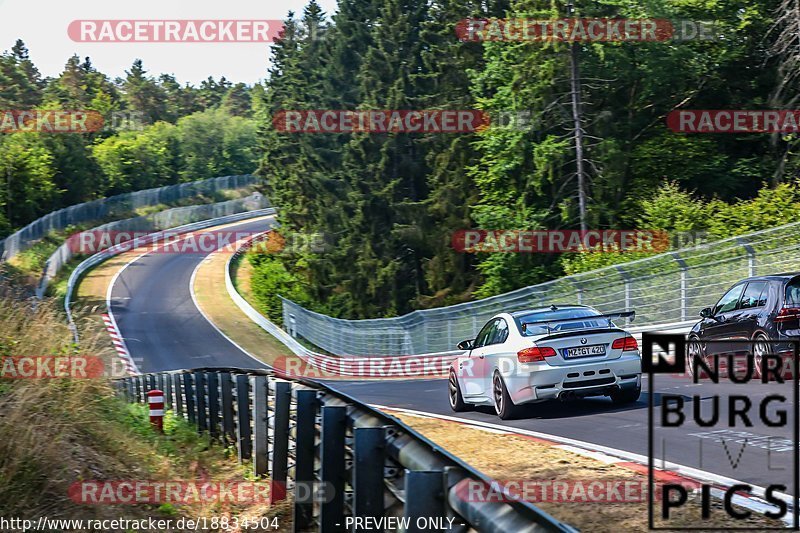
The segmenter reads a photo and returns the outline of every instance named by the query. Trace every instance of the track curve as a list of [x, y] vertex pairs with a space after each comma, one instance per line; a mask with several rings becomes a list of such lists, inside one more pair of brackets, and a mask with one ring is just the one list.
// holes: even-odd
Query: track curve
[[[151, 252], [133, 259], [115, 278], [110, 288], [109, 306], [132, 357], [143, 373], [209, 366], [227, 366], [247, 368], [267, 368], [266, 364], [254, 359], [234, 344], [211, 324], [198, 309], [191, 294], [190, 284], [193, 273], [208, 253], [165, 253]], [[241, 223], [229, 227], [233, 230], [243, 232], [257, 232], [269, 229], [273, 222], [261, 220]]]
[[[249, 356], [209, 323], [197, 307], [190, 291], [192, 273], [208, 254], [179, 254], [149, 253], [134, 259], [117, 275], [109, 290], [109, 305], [132, 356], [143, 372], [210, 366], [233, 366], [247, 368], [264, 368], [268, 366]], [[613, 406], [609, 399], [599, 398], [564, 404], [553, 402], [529, 406], [519, 420], [501, 421], [487, 408], [459, 414], [450, 412], [446, 380], [393, 381], [384, 382], [336, 381], [327, 384], [367, 403], [449, 415], [573, 439], [644, 456], [648, 453], [647, 425], [648, 413], [647, 379], [640, 402], [624, 407]], [[774, 446], [764, 448], [765, 439], [791, 439], [791, 425], [781, 428], [770, 427], [755, 419], [752, 427], [736, 428], [744, 433], [722, 436], [714, 434], [715, 428], [705, 428], [691, 423], [667, 433], [665, 460], [762, 486], [783, 482], [787, 493], [794, 493], [790, 451]], [[657, 406], [664, 392], [685, 396], [689, 417], [695, 400], [701, 412], [708, 413], [715, 394], [745, 394], [756, 403], [772, 392], [783, 392], [791, 399], [791, 384], [776, 385], [771, 389], [765, 385], [695, 384], [685, 378], [659, 376], [653, 399]], [[274, 222], [261, 220], [241, 223], [229, 227], [238, 231], [264, 231]], [[658, 442], [654, 451], [659, 460], [663, 453]], [[705, 444], [699, 451], [694, 443], [699, 441]], [[720, 415], [727, 418], [727, 409], [723, 408]]]

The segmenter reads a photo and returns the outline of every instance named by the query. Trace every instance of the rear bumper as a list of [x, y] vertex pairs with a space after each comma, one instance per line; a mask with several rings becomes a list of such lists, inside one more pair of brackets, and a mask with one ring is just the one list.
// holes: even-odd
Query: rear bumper
[[566, 395], [572, 397], [602, 396], [619, 389], [631, 389], [641, 386], [641, 358], [637, 355], [625, 355], [616, 360], [570, 366], [548, 367], [538, 366], [529, 372], [519, 371], [511, 376], [504, 376], [507, 389], [515, 404], [521, 404], [556, 399]]

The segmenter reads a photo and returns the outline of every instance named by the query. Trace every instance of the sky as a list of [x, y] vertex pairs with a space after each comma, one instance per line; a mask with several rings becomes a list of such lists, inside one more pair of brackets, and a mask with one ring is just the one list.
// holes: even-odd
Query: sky
[[[44, 76], [56, 76], [61, 72], [68, 58], [76, 53], [82, 58], [89, 55], [95, 68], [112, 78], [123, 77], [135, 58], [142, 59], [146, 70], [154, 76], [164, 73], [173, 74], [181, 84], [187, 82], [196, 85], [209, 76], [217, 78], [224, 75], [229, 81], [252, 84], [266, 77], [270, 45], [263, 43], [82, 43], [71, 40], [66, 31], [71, 21], [78, 20], [242, 19], [249, 20], [282, 20], [291, 9], [300, 15], [307, 0], [137, 0], [133, 2], [121, 2], [117, 0], [0, 0], [0, 50], [9, 50], [19, 37], [26, 43], [32, 60]], [[336, 0], [317, 0], [327, 15], [332, 15], [336, 5]]]

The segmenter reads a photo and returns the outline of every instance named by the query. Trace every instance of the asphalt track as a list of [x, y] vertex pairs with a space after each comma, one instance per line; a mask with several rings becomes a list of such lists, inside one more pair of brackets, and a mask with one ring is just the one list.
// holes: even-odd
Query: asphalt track
[[[117, 277], [111, 290], [110, 307], [130, 353], [142, 372], [149, 372], [213, 366], [224, 366], [248, 368], [266, 368], [265, 364], [259, 362], [240, 350], [210, 324], [195, 306], [190, 290], [190, 280], [195, 269], [208, 254], [202, 253], [166, 253], [155, 251], [138, 258], [126, 266]], [[231, 226], [231, 230], [242, 232], [264, 231], [270, 227], [269, 221], [259, 220]]]
[[[658, 375], [653, 396], [655, 423], [653, 452], [659, 466], [661, 459], [764, 487], [774, 484], [784, 484], [787, 493], [794, 494], [794, 429], [793, 383], [750, 383], [742, 385], [726, 383], [714, 384], [706, 380], [696, 384], [688, 378]], [[261, 368], [265, 367], [235, 346], [209, 323], [196, 307], [190, 293], [190, 280], [193, 272], [206, 254], [149, 253], [133, 261], [119, 274], [111, 290], [110, 306], [131, 354], [143, 372], [214, 366]], [[488, 407], [464, 413], [453, 413], [448, 406], [446, 380], [372, 381], [328, 382], [333, 386], [350, 395], [368, 403], [448, 415], [565, 437], [646, 456], [648, 452], [648, 382], [645, 378], [641, 400], [633, 405], [617, 408], [606, 398], [588, 399], [567, 403], [551, 402], [527, 406], [518, 420], [500, 421]], [[665, 394], [684, 397], [687, 421], [683, 426], [667, 429], [660, 427], [661, 402]], [[746, 395], [752, 403], [749, 427], [739, 419], [734, 427], [728, 427], [727, 399], [731, 394]], [[781, 394], [788, 399], [784, 405], [770, 404], [765, 413], [773, 419], [780, 408], [787, 410], [787, 423], [782, 427], [769, 427], [759, 416], [759, 403], [769, 394]], [[692, 410], [696, 403], [704, 417], [712, 413], [715, 395], [720, 397], [720, 423], [712, 427], [701, 427], [693, 422]], [[268, 229], [270, 222], [262, 220], [236, 225], [235, 231], [258, 231]]]

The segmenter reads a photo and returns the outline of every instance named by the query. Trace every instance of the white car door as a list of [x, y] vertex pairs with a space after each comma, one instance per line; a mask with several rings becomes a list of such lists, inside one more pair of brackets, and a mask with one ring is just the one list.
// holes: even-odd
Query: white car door
[[464, 366], [462, 372], [464, 387], [463, 393], [464, 397], [483, 397], [490, 393], [491, 389], [487, 387], [486, 383], [487, 363], [486, 355], [491, 352], [491, 346], [487, 344], [492, 337], [499, 319], [492, 319], [483, 327], [476, 338], [474, 347], [470, 352], [468, 361], [464, 361]]
[[494, 370], [499, 369], [503, 377], [514, 368], [514, 363], [503, 359], [508, 359], [508, 348], [505, 346], [509, 336], [509, 323], [502, 317], [496, 319], [485, 346], [483, 354], [484, 358], [482, 362], [482, 388], [486, 394], [491, 394], [493, 390], [493, 384]]

